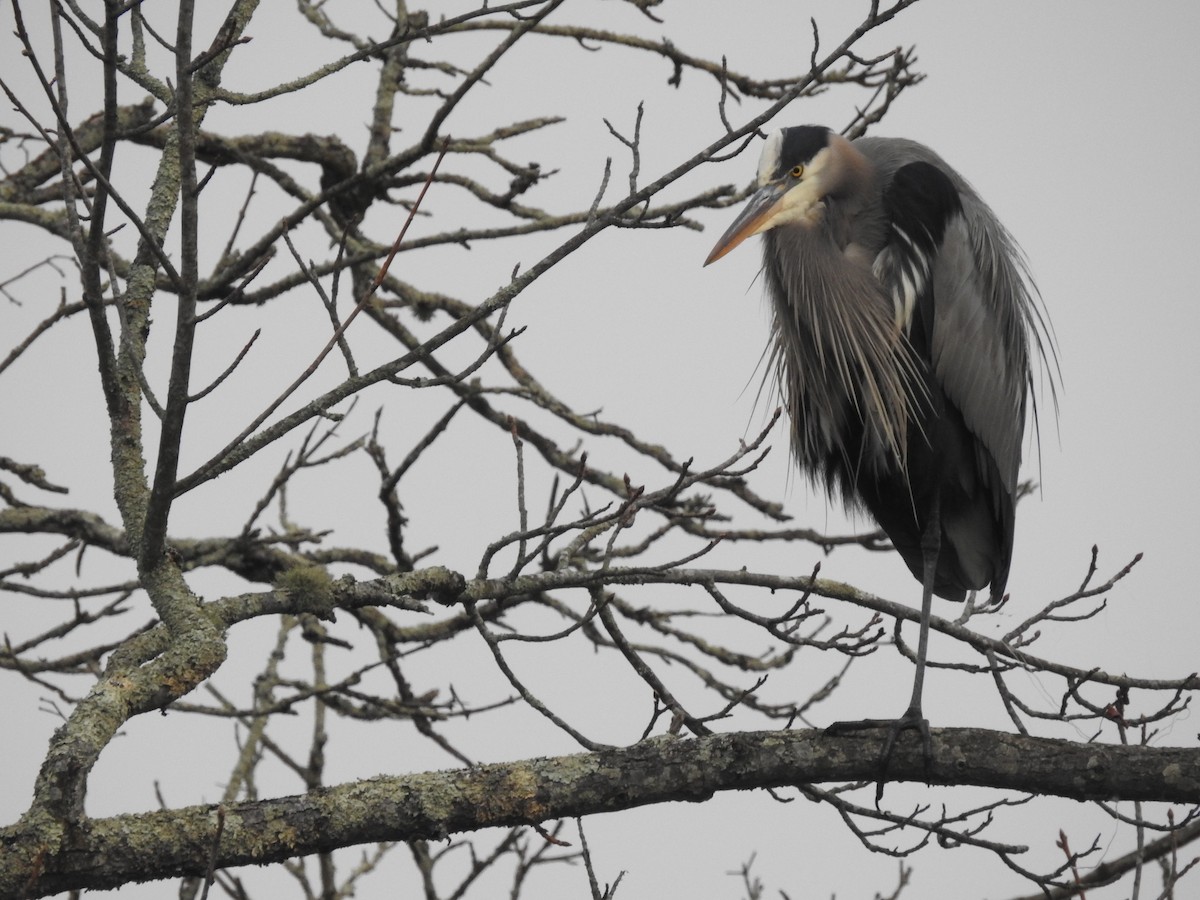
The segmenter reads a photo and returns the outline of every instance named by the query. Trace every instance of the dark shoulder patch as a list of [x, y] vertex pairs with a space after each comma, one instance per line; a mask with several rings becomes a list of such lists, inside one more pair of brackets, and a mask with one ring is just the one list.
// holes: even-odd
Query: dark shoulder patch
[[918, 250], [931, 255], [941, 242], [947, 224], [954, 215], [961, 214], [962, 206], [958, 192], [948, 176], [934, 165], [922, 161], [907, 164], [898, 169], [884, 192], [883, 201], [891, 225], [902, 230]]
[[827, 146], [830, 130], [824, 126], [805, 125], [786, 128], [782, 129], [781, 168], [788, 169], [795, 165], [809, 162], [819, 151]]
[[888, 224], [889, 233], [886, 244], [875, 264], [876, 275], [891, 294], [912, 345], [918, 354], [927, 360], [931, 358], [935, 313], [933, 286], [933, 273], [949, 223], [963, 212], [960, 197], [951, 179], [936, 166], [924, 161], [907, 164], [898, 169], [884, 189], [882, 200]]

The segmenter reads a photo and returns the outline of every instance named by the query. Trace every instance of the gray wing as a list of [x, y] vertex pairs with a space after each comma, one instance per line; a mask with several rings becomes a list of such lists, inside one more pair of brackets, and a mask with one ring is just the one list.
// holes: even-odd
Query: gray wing
[[[887, 192], [896, 188], [900, 196], [893, 200], [892, 225], [907, 223], [894, 207], [906, 203], [924, 208], [911, 210], [906, 242], [891, 241], [879, 256], [906, 254], [908, 260], [890, 259], [876, 267], [910, 273], [909, 281], [891, 279], [913, 290], [926, 326], [933, 321], [928, 350], [935, 377], [945, 394], [961, 413], [965, 424], [992, 456], [1008, 493], [1015, 491], [1020, 462], [1028, 392], [1031, 385], [1030, 339], [1044, 362], [1053, 349], [1047, 325], [1019, 251], [1011, 236], [969, 184], [934, 152], [917, 143], [900, 139], [864, 138], [854, 143], [874, 163]], [[944, 191], [954, 190], [955, 198], [940, 197], [935, 178], [925, 167], [944, 175]], [[906, 299], [907, 322], [912, 314], [913, 299]], [[921, 196], [914, 195], [913, 181], [917, 181]]]
[[1029, 300], [1023, 279], [1013, 269], [1011, 258], [999, 257], [992, 225], [998, 225], [985, 207], [972, 211], [964, 205], [963, 214], [948, 221], [941, 248], [933, 267], [934, 319], [932, 349], [933, 370], [946, 395], [960, 411], [965, 423], [993, 456], [1008, 494], [1015, 492], [1025, 421], [1027, 391], [1031, 380], [1028, 345], [1020, 310]]

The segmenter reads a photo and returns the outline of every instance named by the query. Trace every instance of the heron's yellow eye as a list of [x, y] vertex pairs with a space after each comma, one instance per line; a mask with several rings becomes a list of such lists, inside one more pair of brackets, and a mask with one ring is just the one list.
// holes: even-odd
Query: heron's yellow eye
[[796, 165], [791, 169], [790, 173], [793, 178], [799, 179], [804, 175], [805, 169], [803, 165]]

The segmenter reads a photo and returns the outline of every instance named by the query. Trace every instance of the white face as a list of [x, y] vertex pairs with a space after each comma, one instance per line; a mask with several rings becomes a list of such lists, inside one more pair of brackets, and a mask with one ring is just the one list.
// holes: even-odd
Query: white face
[[707, 265], [719, 259], [749, 237], [783, 225], [812, 226], [821, 220], [825, 207], [823, 201], [828, 180], [836, 176], [838, 148], [849, 145], [839, 139], [833, 139], [818, 151], [808, 163], [797, 165], [780, 175], [783, 134], [776, 132], [767, 137], [761, 153], [757, 178], [758, 191], [713, 249], [706, 261]]
[[759, 163], [758, 184], [760, 188], [773, 183], [782, 187], [782, 193], [776, 203], [757, 224], [752, 233], [759, 233], [785, 224], [798, 224], [811, 225], [818, 221], [824, 209], [823, 199], [828, 178], [827, 170], [835, 150], [829, 146], [822, 148], [805, 164], [796, 166], [789, 172], [779, 175], [783, 137], [781, 132], [775, 132], [765, 141]]

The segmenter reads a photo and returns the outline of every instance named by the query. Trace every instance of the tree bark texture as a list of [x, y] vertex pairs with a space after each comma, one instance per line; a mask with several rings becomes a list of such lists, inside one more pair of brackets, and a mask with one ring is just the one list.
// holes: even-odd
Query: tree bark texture
[[[37, 897], [66, 890], [112, 888], [128, 882], [206, 874], [207, 869], [266, 863], [362, 843], [443, 838], [453, 833], [616, 811], [670, 801], [700, 802], [721, 791], [875, 779], [882, 731], [833, 737], [812, 730], [740, 733], [693, 739], [662, 736], [626, 748], [360, 781], [297, 796], [224, 806], [206, 805], [50, 826], [26, 822], [0, 832], [0, 897]], [[1200, 750], [1075, 743], [974, 729], [935, 729], [928, 783], [984, 786], [1082, 800], [1126, 799], [1200, 804]], [[918, 739], [906, 733], [890, 762], [889, 781], [926, 781]]]

